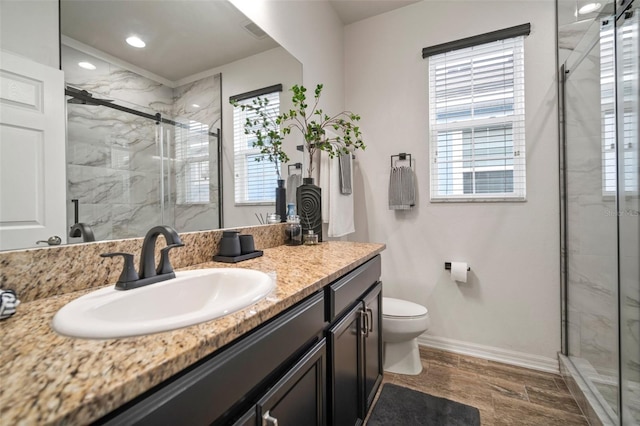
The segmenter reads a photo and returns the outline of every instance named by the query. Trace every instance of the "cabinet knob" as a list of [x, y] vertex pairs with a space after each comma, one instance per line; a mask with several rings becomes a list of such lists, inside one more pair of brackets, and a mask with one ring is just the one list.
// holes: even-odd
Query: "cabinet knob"
[[278, 426], [278, 422], [277, 418], [273, 417], [270, 415], [270, 411], [267, 411], [263, 416], [263, 420], [262, 425], [265, 426]]

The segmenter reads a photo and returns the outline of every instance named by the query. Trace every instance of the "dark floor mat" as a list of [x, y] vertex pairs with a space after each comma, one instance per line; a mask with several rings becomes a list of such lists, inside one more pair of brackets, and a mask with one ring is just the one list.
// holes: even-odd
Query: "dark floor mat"
[[373, 426], [480, 426], [480, 415], [478, 409], [467, 405], [430, 395], [386, 382], [383, 387], [367, 425]]

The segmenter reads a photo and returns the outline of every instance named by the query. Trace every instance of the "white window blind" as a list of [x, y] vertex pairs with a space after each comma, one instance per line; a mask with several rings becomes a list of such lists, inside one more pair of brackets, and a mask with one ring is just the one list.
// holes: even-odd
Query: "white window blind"
[[429, 57], [429, 88], [431, 187], [430, 195], [432, 201], [477, 201], [524, 200], [526, 196], [524, 82], [524, 36], [519, 36], [444, 53]]
[[178, 166], [176, 175], [177, 181], [177, 203], [182, 204], [206, 204], [211, 202], [211, 182], [209, 169], [211, 158], [211, 148], [208, 125], [190, 119], [188, 122], [175, 126], [176, 142], [175, 154]]
[[[637, 105], [634, 105], [634, 92], [637, 98], [637, 88], [634, 84], [639, 62], [638, 55], [637, 34], [634, 38], [634, 32], [638, 32], [638, 24], [636, 20], [619, 29], [622, 36], [618, 41], [618, 56], [622, 56], [617, 65], [621, 67], [622, 79], [621, 87], [616, 88], [616, 61], [614, 38], [615, 34], [612, 22], [603, 23], [600, 32], [600, 77], [602, 148], [602, 193], [606, 196], [615, 196], [618, 186], [618, 168], [617, 155], [624, 175], [620, 186], [621, 193], [632, 194], [638, 194], [638, 183], [637, 174], [638, 166], [636, 153], [638, 140], [638, 130]], [[616, 90], [621, 90], [622, 101], [618, 103], [618, 110], [616, 111]], [[620, 119], [621, 127], [616, 128], [616, 112], [621, 115]], [[617, 143], [623, 143], [622, 150], [617, 154]], [[618, 134], [618, 128], [623, 131]]]
[[[253, 146], [257, 139], [253, 134], [245, 134], [245, 125], [247, 118], [253, 120], [258, 116], [249, 109], [244, 110], [239, 106], [234, 108], [234, 146], [235, 204], [252, 204], [275, 203], [275, 189], [277, 185], [277, 174], [274, 163], [265, 159], [257, 161], [262, 155], [259, 148]], [[269, 100], [267, 113], [275, 118], [279, 113], [279, 91], [267, 94], [260, 95], [260, 98]], [[255, 97], [239, 101], [240, 105], [252, 103]]]

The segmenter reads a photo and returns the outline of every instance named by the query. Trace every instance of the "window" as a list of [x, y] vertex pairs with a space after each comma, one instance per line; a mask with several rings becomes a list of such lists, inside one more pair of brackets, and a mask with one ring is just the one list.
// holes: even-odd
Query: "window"
[[[256, 113], [248, 109], [244, 111], [239, 106], [234, 108], [234, 153], [235, 187], [235, 204], [252, 204], [275, 203], [275, 190], [278, 178], [274, 163], [265, 159], [258, 161], [262, 156], [259, 148], [254, 148], [255, 134], [245, 134], [245, 125], [247, 118], [252, 120], [257, 117]], [[269, 111], [275, 118], [279, 113], [279, 92], [273, 92], [265, 94], [259, 94], [260, 98], [268, 100]], [[250, 104], [259, 96], [254, 96], [245, 99], [239, 100], [239, 104]]]
[[[637, 98], [637, 87], [634, 88], [634, 74], [638, 68], [638, 55], [637, 48], [633, 41], [635, 32], [638, 27], [636, 21], [619, 29], [623, 39], [618, 41], [618, 53], [622, 60], [618, 62], [622, 76], [622, 87], [616, 88], [616, 72], [614, 34], [614, 26], [610, 20], [604, 20], [601, 25], [600, 34], [600, 72], [602, 163], [602, 190], [603, 196], [615, 196], [618, 186], [618, 168], [617, 155], [621, 163], [624, 176], [620, 185], [620, 192], [627, 194], [638, 194], [637, 170], [638, 166], [634, 150], [638, 139], [637, 118], [637, 108], [634, 104], [634, 90]], [[618, 103], [616, 111], [616, 90], [621, 90], [622, 101]], [[622, 126], [616, 129], [616, 112], [621, 116]], [[616, 145], [618, 141], [623, 144], [621, 153], [616, 154]], [[618, 135], [618, 129], [623, 131]]]
[[431, 201], [500, 201], [524, 200], [526, 195], [524, 107], [524, 35], [479, 44], [429, 56], [429, 80]]
[[176, 137], [176, 159], [179, 166], [176, 174], [177, 182], [177, 204], [207, 204], [211, 202], [211, 185], [209, 169], [211, 158], [210, 150], [209, 127], [205, 124], [190, 120], [186, 123], [177, 123], [175, 127]]

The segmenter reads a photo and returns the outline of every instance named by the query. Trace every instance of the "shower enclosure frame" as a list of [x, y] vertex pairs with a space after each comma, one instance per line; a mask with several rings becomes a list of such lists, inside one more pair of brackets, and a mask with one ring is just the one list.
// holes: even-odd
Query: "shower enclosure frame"
[[[602, 400], [586, 394], [585, 389], [593, 388], [572, 359], [570, 343], [571, 333], [569, 319], [569, 261], [570, 252], [569, 229], [569, 206], [570, 190], [568, 182], [569, 169], [567, 159], [569, 139], [567, 132], [567, 102], [566, 92], [569, 73], [577, 68], [595, 45], [590, 47], [570, 70], [558, 62], [559, 135], [560, 199], [560, 244], [561, 284], [560, 288], [561, 306], [561, 370], [584, 413], [593, 421], [598, 421], [604, 424], [628, 424], [624, 422], [638, 420], [629, 411], [628, 403], [631, 382], [635, 383], [637, 374], [631, 376], [627, 375], [629, 368], [625, 366], [625, 351], [630, 352], [632, 357], [637, 357], [637, 352], [628, 349], [628, 345], [633, 345], [632, 335], [623, 333], [623, 319], [629, 320], [629, 316], [625, 317], [623, 302], [624, 292], [622, 285], [623, 280], [631, 278], [631, 283], [635, 286], [633, 294], [640, 293], [640, 282], [632, 271], [623, 268], [621, 259], [626, 255], [621, 248], [621, 238], [624, 233], [630, 231], [621, 225], [621, 193], [624, 201], [629, 197], [624, 176], [626, 136], [622, 131], [627, 129], [625, 125], [626, 102], [623, 81], [623, 58], [620, 40], [622, 40], [623, 26], [628, 18], [639, 12], [633, 0], [622, 0], [615, 4], [615, 10], [611, 17], [613, 28], [614, 78], [615, 76], [613, 103], [615, 118], [615, 149], [616, 191], [615, 198], [616, 226], [615, 273], [616, 296], [617, 338], [617, 405], [614, 409], [618, 417], [602, 416], [604, 407], [594, 407], [595, 403]], [[638, 252], [639, 234], [632, 238], [632, 251]], [[635, 93], [635, 111], [631, 110], [631, 114], [638, 116], [638, 93]], [[634, 177], [636, 192], [630, 196], [637, 199], [638, 175], [637, 170]], [[637, 84], [640, 73], [636, 63], [633, 75]], [[638, 144], [637, 130], [638, 126], [636, 121], [634, 144]], [[631, 362], [640, 364], [640, 360], [632, 358]], [[637, 168], [638, 152], [636, 147], [635, 158]], [[630, 227], [637, 226], [640, 220], [636, 219], [636, 223]], [[639, 19], [636, 15], [636, 26]], [[621, 103], [623, 109], [621, 114], [620, 107]], [[630, 96], [634, 96], [633, 89]], [[633, 156], [631, 162], [633, 168]]]
[[[164, 225], [165, 204], [164, 206], [165, 194], [165, 188], [164, 181], [165, 179], [163, 153], [164, 148], [162, 124], [168, 124], [176, 128], [181, 127], [188, 128], [188, 126], [179, 122], [163, 117], [160, 113], [152, 114], [147, 113], [131, 108], [98, 98], [94, 98], [88, 91], [77, 89], [67, 86], [65, 89], [65, 95], [78, 100], [85, 104], [90, 105], [102, 106], [113, 109], [140, 117], [155, 121], [156, 125], [161, 125], [156, 134], [157, 139], [159, 136], [160, 150], [160, 174], [161, 178], [160, 187], [160, 205], [161, 221]], [[220, 128], [217, 128], [215, 132], [208, 131], [208, 137], [213, 137], [216, 141], [217, 173], [218, 191], [217, 199], [218, 211], [218, 229], [223, 228], [223, 194], [222, 181], [223, 177], [222, 172], [222, 133]], [[169, 193], [169, 202], [171, 202], [171, 194]], [[222, 84], [220, 78], [220, 91]]]

